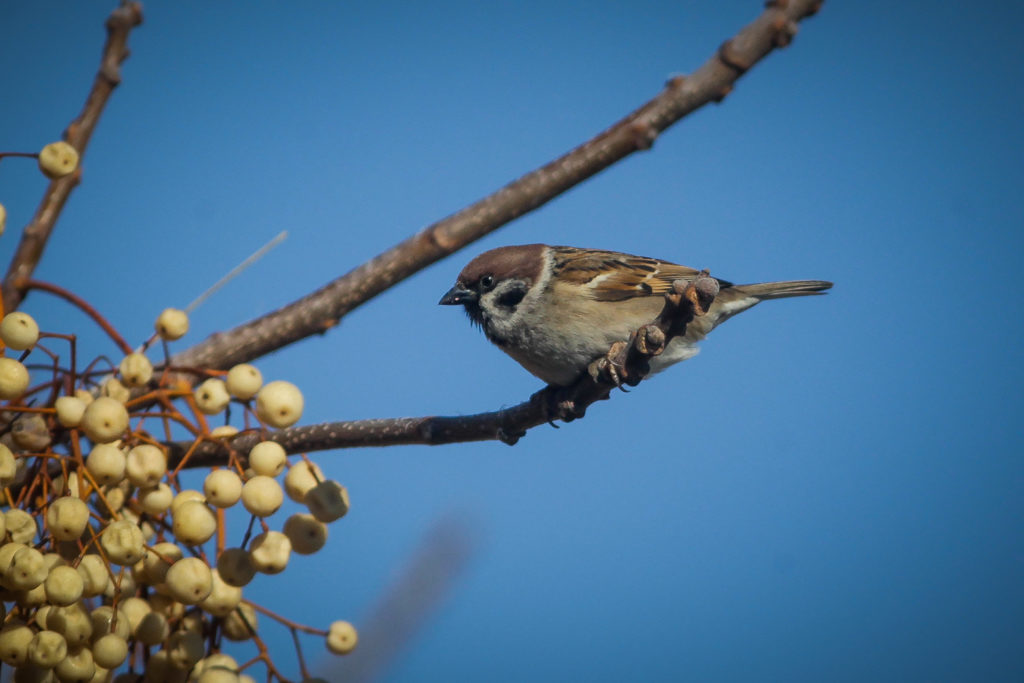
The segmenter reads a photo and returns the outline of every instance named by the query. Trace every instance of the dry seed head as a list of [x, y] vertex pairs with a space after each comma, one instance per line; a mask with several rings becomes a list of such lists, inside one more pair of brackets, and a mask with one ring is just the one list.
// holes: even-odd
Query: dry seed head
[[209, 596], [212, 590], [212, 573], [204, 561], [195, 557], [188, 557], [177, 561], [169, 569], [166, 576], [166, 583], [171, 595], [180, 602], [187, 605], [198, 604]]
[[326, 641], [327, 647], [329, 651], [335, 654], [344, 655], [353, 651], [357, 645], [358, 637], [356, 630], [352, 624], [346, 621], [335, 621], [330, 626]]
[[226, 380], [227, 390], [234, 396], [243, 401], [252, 398], [260, 389], [262, 385], [262, 376], [258, 369], [251, 365], [242, 363], [234, 366], [228, 372]]
[[90, 440], [97, 444], [109, 443], [121, 437], [128, 426], [128, 413], [123, 403], [109, 397], [101, 396], [87, 406], [80, 425]]
[[126, 466], [126, 475], [133, 485], [142, 488], [150, 488], [156, 486], [166, 473], [167, 461], [165, 454], [161, 449], [150, 444], [141, 444], [131, 449], [127, 455]]
[[230, 397], [225, 384], [222, 380], [215, 378], [210, 378], [201, 383], [194, 391], [194, 396], [198, 409], [203, 413], [207, 415], [213, 415], [221, 412], [227, 407], [230, 401]]
[[256, 474], [275, 477], [282, 472], [287, 462], [285, 449], [278, 443], [273, 441], [264, 441], [254, 445], [249, 454], [249, 465]]
[[241, 491], [242, 502], [246, 510], [259, 517], [268, 517], [278, 510], [283, 502], [283, 493], [281, 487], [275, 479], [267, 476], [257, 475], [245, 483]]
[[8, 314], [0, 321], [0, 338], [8, 348], [20, 351], [31, 348], [39, 338], [39, 327], [33, 318], [25, 313], [16, 311]]
[[295, 552], [305, 555], [313, 554], [322, 548], [326, 543], [328, 531], [326, 525], [316, 519], [311, 514], [297, 513], [289, 517], [284, 524], [283, 532], [289, 539]]
[[77, 150], [66, 141], [58, 141], [46, 145], [39, 153], [38, 164], [40, 169], [45, 176], [52, 180], [63, 177], [71, 173], [77, 168], [79, 157]]
[[0, 358], [0, 399], [11, 399], [19, 397], [27, 389], [29, 382], [29, 373], [23, 364], [18, 361], [11, 358]]
[[79, 425], [84, 415], [87, 404], [80, 398], [73, 396], [63, 396], [56, 399], [55, 404], [58, 422], [64, 427], [71, 428]]
[[121, 520], [110, 523], [103, 531], [100, 537], [100, 543], [110, 562], [114, 564], [131, 566], [142, 559], [145, 553], [143, 532], [137, 525], [127, 520]]
[[87, 505], [77, 497], [65, 496], [56, 499], [49, 506], [46, 513], [46, 521], [49, 532], [57, 541], [74, 541], [81, 537], [89, 521], [89, 510]]
[[205, 479], [203, 488], [206, 499], [211, 505], [221, 508], [227, 508], [233, 506], [242, 496], [243, 486], [240, 478], [235, 472], [227, 469], [217, 469], [211, 471]]
[[267, 574], [277, 574], [284, 570], [287, 565], [291, 550], [291, 544], [287, 536], [277, 531], [267, 531], [253, 538], [249, 553], [256, 571]]
[[161, 338], [167, 341], [173, 341], [179, 339], [185, 335], [189, 328], [189, 321], [188, 316], [184, 311], [173, 308], [166, 308], [159, 316], [155, 324], [155, 330]]
[[134, 352], [126, 356], [121, 362], [119, 366], [119, 372], [126, 385], [132, 387], [139, 387], [145, 385], [152, 378], [153, 372], [153, 366], [146, 356], [142, 353]]

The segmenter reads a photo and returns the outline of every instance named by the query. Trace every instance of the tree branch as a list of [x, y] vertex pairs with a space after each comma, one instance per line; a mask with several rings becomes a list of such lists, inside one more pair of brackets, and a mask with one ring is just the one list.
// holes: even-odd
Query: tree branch
[[[100, 65], [91, 90], [80, 114], [65, 130], [64, 139], [77, 150], [81, 159], [108, 99], [121, 80], [120, 65], [128, 56], [127, 39], [131, 30], [142, 23], [141, 4], [129, 3], [116, 8], [106, 21], [107, 37], [103, 50]], [[41, 257], [58, 218], [68, 198], [81, 179], [81, 160], [79, 166], [73, 173], [51, 182], [31, 222], [26, 226], [3, 281], [3, 305], [5, 311], [13, 311], [20, 305], [26, 293], [25, 284], [30, 278]]]
[[[649, 360], [663, 352], [673, 337], [684, 335], [689, 321], [706, 313], [719, 290], [719, 283], [704, 271], [694, 282], [675, 281], [659, 316], [651, 323], [640, 328], [627, 341], [614, 344], [605, 357], [596, 360], [577, 382], [568, 387], [547, 387], [533, 394], [529, 400], [511, 408], [468, 416], [391, 418], [335, 422], [288, 428], [272, 433], [269, 438], [281, 444], [289, 454], [344, 448], [417, 444], [434, 445], [498, 439], [512, 446], [531, 428], [558, 420], [567, 422], [583, 417], [587, 407], [599, 400], [607, 399], [611, 390], [624, 384], [635, 386], [649, 373]], [[227, 461], [225, 442], [204, 442], [193, 450], [184, 467], [207, 467]], [[259, 432], [246, 432], [230, 440], [230, 447], [245, 462], [249, 451], [264, 438]], [[176, 468], [193, 443], [167, 443], [169, 468]]]
[[215, 334], [173, 357], [172, 365], [226, 369], [238, 363], [250, 361], [301, 339], [331, 329], [347, 313], [402, 280], [520, 216], [539, 207], [570, 188], [634, 152], [648, 149], [661, 131], [708, 102], [719, 102], [730, 92], [736, 80], [773, 49], [787, 45], [797, 31], [797, 22], [817, 12], [822, 0], [772, 0], [761, 15], [718, 49], [715, 55], [689, 77], [672, 78], [661, 93], [604, 132], [557, 159], [529, 173], [462, 210], [435, 223], [300, 300], [228, 331]]

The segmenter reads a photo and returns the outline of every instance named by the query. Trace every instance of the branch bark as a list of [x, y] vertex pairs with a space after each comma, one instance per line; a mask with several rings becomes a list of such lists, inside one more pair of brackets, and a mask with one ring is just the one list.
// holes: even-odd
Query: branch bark
[[736, 80], [773, 49], [789, 44], [797, 30], [797, 22], [817, 12], [823, 0], [769, 0], [763, 14], [720, 47], [715, 54], [691, 76], [671, 78], [661, 93], [603, 132], [559, 158], [527, 174], [464, 209], [437, 222], [300, 300], [228, 331], [215, 334], [173, 357], [171, 365], [226, 369], [238, 363], [250, 361], [309, 336], [327, 331], [349, 312], [409, 276], [526, 213], [537, 208], [577, 184], [636, 151], [648, 149], [661, 131], [708, 102], [720, 102], [732, 89]]
[[[706, 313], [719, 290], [718, 282], [704, 271], [693, 283], [675, 282], [673, 292], [666, 295], [666, 302], [658, 318], [633, 333], [628, 341], [615, 343], [604, 358], [597, 359], [575, 384], [568, 387], [547, 387], [533, 394], [528, 400], [512, 408], [466, 416], [390, 418], [335, 422], [288, 428], [273, 433], [268, 438], [281, 444], [289, 454], [345, 448], [418, 444], [433, 445], [498, 439], [512, 446], [531, 428], [558, 420], [567, 422], [583, 417], [587, 408], [596, 401], [607, 399], [611, 390], [624, 384], [634, 386], [648, 375], [650, 358], [662, 353], [673, 337], [685, 334], [688, 323]], [[225, 442], [205, 442], [195, 449], [184, 466], [190, 468], [223, 464], [227, 459]], [[232, 439], [229, 446], [245, 461], [249, 451], [265, 437], [257, 432], [246, 432]], [[167, 443], [169, 468], [178, 467], [192, 443]]]
[[141, 4], [134, 2], [120, 6], [112, 12], [106, 22], [107, 38], [103, 49], [99, 68], [92, 87], [80, 114], [65, 130], [63, 139], [78, 151], [80, 160], [78, 168], [71, 174], [51, 182], [32, 220], [25, 228], [2, 284], [4, 311], [13, 311], [20, 305], [26, 293], [26, 284], [40, 260], [58, 218], [68, 198], [81, 179], [81, 163], [88, 143], [110, 96], [121, 80], [120, 65], [129, 55], [127, 40], [132, 29], [142, 23]]

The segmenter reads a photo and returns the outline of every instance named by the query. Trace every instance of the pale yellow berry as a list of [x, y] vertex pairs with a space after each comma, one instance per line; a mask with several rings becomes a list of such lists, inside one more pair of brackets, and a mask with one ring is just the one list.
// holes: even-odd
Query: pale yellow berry
[[19, 622], [13, 622], [4, 626], [0, 633], [0, 661], [12, 666], [20, 666], [27, 662], [28, 647], [34, 635], [33, 631], [27, 626]]
[[250, 556], [257, 571], [267, 574], [277, 574], [284, 570], [287, 565], [291, 550], [291, 544], [287, 536], [279, 532], [273, 531], [267, 531], [253, 538], [250, 548]]
[[46, 144], [39, 154], [38, 161], [39, 168], [45, 176], [53, 180], [63, 177], [73, 172], [78, 165], [79, 155], [76, 149], [64, 140]]
[[58, 679], [63, 682], [86, 683], [92, 679], [95, 669], [91, 650], [87, 648], [82, 648], [69, 652], [65, 658], [57, 665], [54, 671]]
[[138, 491], [138, 498], [140, 505], [145, 512], [153, 516], [157, 516], [167, 511], [170, 507], [173, 500], [174, 494], [172, 490], [166, 483], [161, 482], [154, 487]]
[[5, 523], [7, 532], [13, 542], [22, 543], [29, 543], [34, 540], [38, 531], [34, 517], [21, 509], [14, 508], [6, 511], [5, 515]]
[[44, 451], [53, 440], [46, 420], [39, 414], [22, 415], [12, 424], [10, 433], [17, 447], [25, 451]]
[[303, 397], [299, 389], [293, 384], [287, 381], [277, 380], [264, 385], [258, 392], [256, 398], [256, 413], [261, 420], [272, 427], [282, 428], [292, 425], [300, 419], [303, 411], [304, 403]]
[[239, 674], [239, 683], [257, 683], [255, 679], [248, 675], [244, 674]]
[[114, 485], [124, 479], [127, 462], [125, 454], [121, 449], [114, 445], [101, 443], [93, 447], [86, 460], [86, 468], [100, 485]]
[[131, 449], [127, 455], [126, 464], [126, 473], [129, 480], [133, 485], [142, 488], [149, 488], [157, 485], [166, 473], [167, 465], [166, 454], [159, 448], [150, 444], [141, 444]]
[[328, 532], [326, 525], [316, 519], [310, 514], [296, 513], [289, 517], [284, 524], [283, 532], [289, 539], [295, 552], [305, 555], [313, 554], [322, 548], [326, 543]]
[[0, 443], [0, 487], [5, 487], [10, 485], [15, 479], [17, 475], [17, 465], [15, 457], [13, 453], [8, 446]]
[[95, 398], [92, 393], [87, 390], [83, 389], [77, 389], [74, 393], [75, 397], [81, 400], [87, 405], [91, 403]]
[[298, 461], [289, 468], [284, 480], [284, 488], [289, 498], [298, 503], [303, 503], [307, 493], [325, 479], [319, 466], [302, 461]]
[[203, 489], [206, 499], [211, 505], [221, 508], [227, 508], [237, 503], [242, 495], [243, 487], [241, 480], [235, 472], [227, 469], [218, 469], [210, 472], [205, 479]]
[[45, 630], [35, 634], [28, 646], [28, 660], [33, 665], [45, 669], [52, 669], [62, 660], [66, 657], [68, 649], [67, 644], [63, 636], [53, 631]]
[[275, 477], [283, 471], [287, 462], [285, 449], [278, 443], [273, 441], [264, 441], [254, 445], [249, 454], [249, 464], [256, 474]]
[[134, 634], [139, 641], [147, 645], [156, 645], [165, 641], [170, 632], [170, 626], [166, 616], [161, 613], [151, 611], [142, 617]]
[[116, 575], [109, 577], [103, 592], [104, 597], [111, 600], [115, 598], [123, 599], [136, 593], [137, 588], [135, 579], [132, 572], [119, 570]]
[[211, 430], [210, 437], [214, 439], [229, 439], [237, 435], [239, 431], [238, 428], [231, 425], [222, 425]]
[[181, 504], [176, 512], [172, 512], [173, 521], [172, 526], [173, 532], [177, 539], [183, 543], [190, 545], [201, 545], [210, 539], [216, 531], [217, 525], [216, 519], [212, 511], [203, 503], [196, 501], [188, 501]]
[[90, 641], [93, 631], [92, 622], [89, 615], [81, 605], [83, 604], [79, 603], [71, 606], [54, 608], [47, 616], [46, 627], [59, 633], [65, 638], [69, 648], [73, 650], [86, 644]]
[[119, 366], [119, 372], [126, 385], [133, 387], [139, 387], [145, 385], [152, 378], [153, 372], [153, 366], [146, 356], [141, 353], [135, 352], [126, 356], [121, 362]]
[[197, 387], [194, 392], [194, 396], [198, 409], [203, 413], [209, 415], [213, 415], [221, 412], [227, 407], [230, 401], [230, 396], [223, 381], [216, 378], [211, 378], [206, 380]]
[[174, 543], [162, 542], [148, 548], [143, 562], [143, 577], [145, 582], [151, 585], [157, 585], [165, 582], [168, 569], [174, 563], [183, 557], [183, 550]]
[[11, 559], [10, 565], [3, 574], [3, 584], [8, 588], [13, 590], [26, 591], [37, 587], [45, 580], [49, 569], [45, 566], [43, 554], [34, 548], [26, 546], [18, 549]]
[[312, 514], [320, 521], [327, 523], [334, 521], [342, 517], [349, 511], [349, 496], [346, 488], [335, 481], [329, 480], [320, 483], [306, 493], [304, 501]]
[[205, 496], [199, 491], [192, 489], [184, 489], [175, 495], [171, 505], [171, 510], [172, 514], [176, 513], [179, 507], [186, 502], [193, 501], [205, 503]]
[[115, 377], [111, 377], [103, 381], [100, 388], [100, 396], [107, 397], [117, 401], [122, 404], [127, 403], [131, 397], [131, 391]]
[[100, 543], [108, 558], [112, 563], [120, 565], [133, 565], [145, 556], [143, 532], [137, 525], [127, 520], [121, 520], [110, 523], [103, 531], [100, 537]]
[[83, 594], [84, 582], [76, 569], [69, 566], [56, 566], [51, 569], [44, 583], [47, 601], [53, 605], [62, 606], [68, 606], [80, 600]]
[[100, 555], [94, 554], [88, 554], [83, 557], [76, 569], [83, 581], [83, 596], [88, 597], [93, 597], [103, 593], [109, 581], [109, 573], [108, 568]]
[[33, 318], [24, 312], [14, 312], [5, 315], [0, 323], [0, 338], [8, 348], [19, 351], [31, 348], [39, 338], [39, 327]]
[[114, 441], [122, 436], [128, 426], [129, 416], [124, 404], [110, 397], [101, 396], [88, 405], [83, 416], [81, 426], [89, 439], [98, 444], [107, 443]]
[[4, 233], [6, 225], [7, 212], [4, 206], [0, 203], [0, 236]]
[[112, 633], [126, 639], [130, 636], [130, 625], [127, 618], [122, 609], [118, 606], [116, 621], [114, 617], [115, 613], [114, 608], [110, 605], [101, 605], [90, 613], [90, 619], [92, 624], [94, 641], [102, 635]]
[[191, 631], [179, 631], [171, 635], [165, 647], [171, 662], [176, 668], [188, 670], [200, 660], [205, 652], [204, 640], [201, 634]]
[[179, 339], [185, 335], [189, 328], [189, 321], [187, 313], [181, 310], [172, 308], [166, 308], [159, 316], [155, 325], [155, 330], [161, 338], [167, 341], [173, 341]]
[[168, 596], [160, 594], [150, 594], [149, 601], [153, 611], [164, 615], [171, 621], [179, 621], [183, 618], [185, 610], [185, 606]]
[[241, 400], [247, 400], [253, 397], [259, 390], [262, 385], [262, 376], [258, 369], [248, 364], [237, 364], [229, 370], [226, 380], [227, 389], [232, 395]]
[[223, 551], [218, 559], [217, 564], [218, 575], [229, 585], [239, 587], [247, 585], [254, 577], [256, 570], [249, 553], [241, 548], [228, 548]]
[[335, 654], [344, 655], [353, 651], [357, 645], [358, 637], [356, 630], [352, 624], [346, 621], [335, 621], [330, 625], [328, 634], [326, 640], [327, 647], [329, 651]]
[[195, 557], [188, 557], [177, 561], [169, 569], [166, 576], [166, 583], [171, 595], [180, 602], [187, 605], [197, 604], [207, 598], [212, 590], [212, 574], [210, 569], [203, 560]]
[[242, 589], [227, 583], [221, 577], [219, 571], [215, 569], [212, 573], [212, 589], [210, 593], [200, 604], [201, 608], [214, 616], [225, 617], [240, 603], [242, 596]]
[[259, 517], [268, 517], [278, 510], [283, 502], [283, 493], [281, 487], [275, 479], [267, 476], [257, 475], [243, 485], [241, 493], [242, 502], [246, 510]]
[[243, 602], [225, 618], [222, 625], [225, 637], [233, 641], [245, 641], [251, 638], [254, 633], [258, 632], [258, 616], [254, 609], [248, 604]]
[[28, 371], [23, 364], [16, 360], [11, 358], [0, 358], [0, 399], [11, 399], [19, 397], [27, 389], [29, 382], [29, 375]]
[[84, 415], [87, 404], [79, 398], [74, 396], [63, 396], [56, 399], [55, 406], [58, 422], [64, 427], [75, 427], [79, 425]]
[[125, 660], [128, 653], [127, 641], [119, 635], [113, 633], [109, 633], [100, 637], [94, 642], [92, 647], [94, 662], [101, 667], [108, 669], [113, 669], [121, 665]]
[[52, 536], [59, 541], [74, 541], [81, 537], [89, 521], [89, 510], [87, 505], [77, 497], [71, 496], [65, 496], [56, 499], [49, 506], [46, 513], [47, 528]]

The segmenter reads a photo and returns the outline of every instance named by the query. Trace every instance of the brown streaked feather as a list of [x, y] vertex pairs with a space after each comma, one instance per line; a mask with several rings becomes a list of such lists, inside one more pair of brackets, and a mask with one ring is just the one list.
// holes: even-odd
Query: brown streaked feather
[[[554, 273], [561, 281], [588, 286], [594, 299], [600, 301], [621, 301], [637, 297], [660, 296], [670, 291], [675, 280], [692, 281], [701, 272], [695, 269], [652, 258], [600, 250], [565, 247], [551, 247], [555, 258]], [[732, 284], [719, 279], [722, 288]]]

